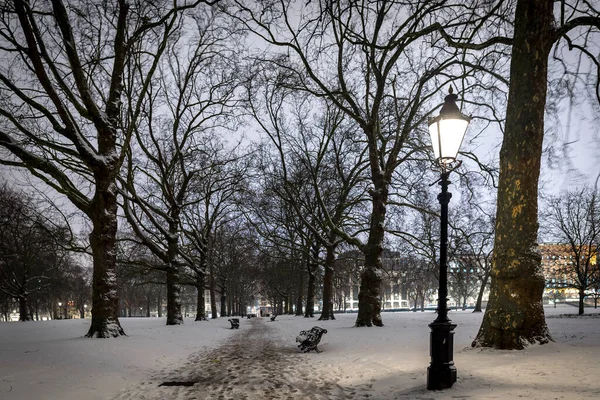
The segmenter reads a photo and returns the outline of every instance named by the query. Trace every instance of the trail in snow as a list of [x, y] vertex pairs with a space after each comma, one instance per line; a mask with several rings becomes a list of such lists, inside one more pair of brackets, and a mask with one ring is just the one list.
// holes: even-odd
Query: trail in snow
[[[255, 318], [243, 323], [243, 328], [219, 347], [206, 352], [201, 352], [191, 355], [186, 364], [179, 368], [170, 371], [164, 369], [155, 373], [150, 381], [142, 382], [141, 386], [125, 389], [114, 400], [155, 399], [200, 400], [225, 399], [256, 400], [285, 399], [312, 399], [319, 400], [342, 399], [353, 399], [355, 391], [351, 389], [345, 390], [334, 382], [321, 378], [319, 373], [310, 364], [310, 356], [319, 357], [315, 352], [303, 357], [288, 344], [280, 341], [268, 322]], [[190, 386], [160, 386], [164, 382], [179, 383], [195, 383]]]

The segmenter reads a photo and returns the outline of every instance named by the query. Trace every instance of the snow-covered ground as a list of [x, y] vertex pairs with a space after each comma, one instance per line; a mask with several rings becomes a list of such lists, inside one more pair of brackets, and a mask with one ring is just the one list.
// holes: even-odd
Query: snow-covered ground
[[[202, 368], [202, 354], [210, 355], [212, 362], [219, 362], [215, 352], [230, 342], [262, 327], [274, 344], [281, 347], [296, 365], [290, 367], [311, 371], [311, 375], [288, 373], [287, 380], [313, 380], [335, 385], [339, 389], [322, 396], [285, 396], [280, 398], [417, 399], [599, 399], [600, 393], [600, 310], [588, 309], [585, 317], [565, 316], [576, 312], [575, 307], [546, 308], [547, 323], [556, 342], [541, 346], [531, 346], [522, 351], [505, 351], [473, 349], [469, 346], [480, 325], [482, 314], [452, 311], [449, 317], [457, 324], [453, 357], [458, 371], [458, 381], [451, 389], [435, 392], [426, 391], [426, 370], [429, 363], [429, 324], [436, 315], [431, 312], [383, 313], [384, 328], [353, 328], [355, 314], [337, 315], [335, 322], [281, 315], [273, 323], [267, 318], [252, 323], [242, 318], [239, 330], [231, 330], [227, 317], [202, 323], [187, 319], [183, 326], [164, 326], [165, 320], [156, 318], [122, 318], [121, 322], [128, 336], [116, 339], [87, 339], [82, 337], [86, 332], [90, 320], [67, 320], [19, 323], [0, 323], [0, 400], [58, 399], [63, 400], [132, 398], [156, 399], [165, 398], [165, 388], [158, 385], [184, 368]], [[319, 346], [323, 353], [295, 354], [295, 338], [300, 330], [312, 328], [315, 324], [328, 329]], [[201, 399], [211, 398], [198, 382], [192, 387], [176, 388], [172, 398]], [[248, 399], [263, 399], [260, 393], [248, 392]], [[268, 398], [278, 398], [276, 389]]]

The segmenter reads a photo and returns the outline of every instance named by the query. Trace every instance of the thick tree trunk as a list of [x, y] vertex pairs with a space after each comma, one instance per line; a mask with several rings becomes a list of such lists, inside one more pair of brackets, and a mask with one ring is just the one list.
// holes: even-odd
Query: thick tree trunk
[[167, 246], [167, 255], [168, 259], [167, 272], [167, 325], [176, 325], [183, 324], [183, 317], [181, 313], [181, 296], [180, 279], [179, 275], [180, 271], [179, 254], [179, 247], [180, 217], [179, 218], [180, 209], [175, 205], [170, 212], [169, 233]]
[[296, 308], [295, 315], [298, 316], [302, 316], [303, 314], [303, 309], [304, 287], [304, 271], [300, 271], [298, 283], [298, 294], [296, 302]]
[[544, 112], [546, 100], [548, 55], [552, 45], [553, 0], [519, 0], [517, 4], [510, 76], [510, 83], [504, 139], [500, 155], [500, 168], [496, 230], [490, 298], [479, 333], [474, 341], [473, 346], [503, 349], [521, 349], [530, 343], [547, 343], [551, 338], [545, 322], [542, 297], [545, 283], [541, 267], [541, 257], [537, 246], [538, 216], [537, 196], [544, 129]]
[[26, 295], [22, 295], [18, 298], [19, 306], [19, 321], [29, 321], [32, 319], [27, 306], [27, 297]]
[[[373, 325], [378, 326], [383, 326], [381, 315], [381, 305], [380, 294], [382, 278], [381, 279], [382, 263], [381, 257], [383, 250], [384, 226], [386, 211], [386, 205], [388, 194], [388, 187], [385, 178], [381, 172], [372, 172], [373, 176], [373, 182], [375, 189], [371, 191], [373, 209], [371, 215], [368, 241], [362, 250], [365, 257], [365, 262], [364, 269], [361, 275], [361, 283], [358, 297], [359, 299], [357, 319], [354, 326], [360, 327], [365, 326], [369, 327]], [[373, 160], [373, 155], [369, 157]]]
[[201, 321], [206, 320], [206, 312], [204, 292], [205, 288], [205, 278], [204, 274], [198, 274], [196, 278], [197, 299], [196, 316], [195, 321]]
[[117, 292], [116, 253], [117, 213], [116, 189], [114, 178], [99, 177], [102, 173], [96, 175], [96, 191], [90, 216], [93, 225], [93, 229], [90, 235], [90, 241], [93, 257], [93, 271], [91, 324], [86, 336], [100, 338], [117, 337], [125, 334], [118, 320], [119, 304]]
[[333, 278], [335, 262], [335, 252], [336, 246], [328, 246], [326, 249], [326, 254], [324, 268], [325, 269], [323, 281], [323, 308], [319, 320], [334, 320], [335, 318], [333, 312]]
[[172, 265], [166, 267], [167, 279], [167, 318], [166, 325], [176, 325], [183, 324], [183, 318], [181, 312], [180, 292], [179, 277], [179, 271], [177, 267]]

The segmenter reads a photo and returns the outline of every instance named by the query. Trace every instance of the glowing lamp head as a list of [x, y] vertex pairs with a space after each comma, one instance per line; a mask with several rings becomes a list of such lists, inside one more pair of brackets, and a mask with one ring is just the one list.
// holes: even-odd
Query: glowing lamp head
[[428, 125], [433, 149], [436, 160], [444, 167], [456, 160], [457, 154], [464, 137], [466, 130], [471, 118], [463, 115], [456, 104], [457, 97], [453, 92], [452, 86], [449, 89], [449, 95], [445, 97], [444, 105], [441, 108], [439, 116], [429, 119]]

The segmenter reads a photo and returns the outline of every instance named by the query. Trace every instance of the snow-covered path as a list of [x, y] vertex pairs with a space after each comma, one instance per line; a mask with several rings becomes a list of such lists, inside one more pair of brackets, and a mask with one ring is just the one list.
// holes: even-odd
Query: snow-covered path
[[[250, 320], [242, 320], [243, 330], [238, 331], [219, 347], [208, 351], [201, 351], [191, 356], [186, 364], [172, 371], [164, 369], [153, 375], [151, 379], [133, 387], [125, 388], [114, 400], [163, 399], [189, 400], [196, 399], [210, 400], [225, 399], [254, 400], [297, 399], [327, 400], [332, 399], [352, 399], [356, 393], [352, 390], [345, 392], [340, 386], [323, 378], [311, 368], [309, 363], [287, 342], [279, 340], [276, 331], [267, 319], [254, 318]], [[172, 384], [167, 386], [161, 386], [165, 381]], [[176, 383], [188, 383], [182, 386]]]
[[[532, 399], [597, 400], [600, 395], [600, 309], [586, 309], [586, 316], [575, 316], [577, 308], [566, 306], [546, 309], [547, 323], [555, 342], [532, 346], [520, 351], [473, 349], [470, 345], [479, 328], [483, 314], [452, 310], [449, 317], [457, 324], [454, 346], [454, 359], [458, 372], [458, 380], [451, 389], [436, 392], [426, 391], [426, 370], [429, 363], [429, 324], [436, 317], [433, 312], [384, 313], [384, 328], [353, 328], [357, 314], [338, 314], [333, 322], [281, 314], [273, 323], [268, 318], [240, 319], [240, 330], [232, 330], [226, 317], [200, 323], [188, 318], [184, 325], [166, 326], [164, 318], [122, 318], [121, 322], [128, 336], [112, 339], [84, 339], [90, 320], [68, 320], [16, 323], [0, 323], [0, 400], [170, 400], [251, 399], [355, 400], [362, 399], [381, 400]], [[321, 353], [299, 353], [294, 340], [299, 333], [316, 325], [328, 329], [319, 346]], [[188, 387], [158, 385], [171, 381], [195, 381], [195, 385]]]

